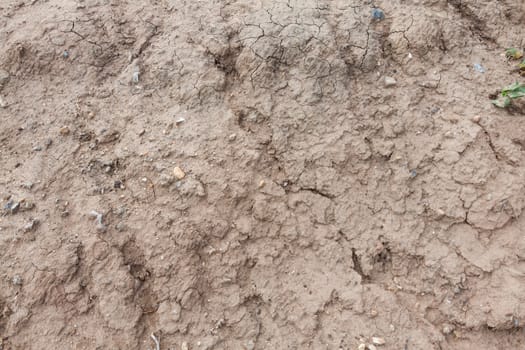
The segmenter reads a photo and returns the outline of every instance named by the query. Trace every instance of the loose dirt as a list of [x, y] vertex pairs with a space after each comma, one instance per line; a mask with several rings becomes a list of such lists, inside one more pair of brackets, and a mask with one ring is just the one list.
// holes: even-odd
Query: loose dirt
[[[160, 340], [160, 349], [374, 349], [524, 349], [525, 308], [525, 117], [519, 107], [509, 111], [492, 107], [488, 95], [520, 78], [503, 54], [506, 47], [524, 47], [525, 3], [521, 0], [395, 0], [389, 1], [327, 0], [249, 1], [1, 0], [0, 5], [0, 291], [0, 349], [155, 349], [152, 333]], [[371, 18], [374, 6], [385, 11], [383, 20]]]

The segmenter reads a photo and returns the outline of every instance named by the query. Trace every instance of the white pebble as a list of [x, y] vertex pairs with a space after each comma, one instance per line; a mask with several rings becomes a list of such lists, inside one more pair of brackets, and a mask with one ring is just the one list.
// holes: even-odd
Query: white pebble
[[384, 345], [386, 342], [383, 338], [379, 337], [372, 337], [372, 343], [376, 345]]
[[397, 83], [397, 81], [392, 77], [385, 76], [384, 81], [385, 87], [391, 87], [396, 85]]

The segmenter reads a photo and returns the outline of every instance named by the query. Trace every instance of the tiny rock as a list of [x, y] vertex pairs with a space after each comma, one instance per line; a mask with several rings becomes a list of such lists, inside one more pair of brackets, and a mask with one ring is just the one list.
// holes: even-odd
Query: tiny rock
[[384, 345], [386, 342], [383, 338], [379, 337], [372, 337], [372, 343], [376, 345]]
[[367, 348], [369, 349], [367, 350], [377, 350], [376, 346], [372, 344], [368, 344]]
[[248, 340], [245, 346], [245, 349], [248, 350], [254, 350], [255, 348], [255, 342], [252, 340]]
[[29, 232], [35, 229], [39, 224], [39, 220], [33, 219], [35, 220], [32, 220], [24, 226], [23, 230], [25, 231], [23, 232]]
[[453, 332], [454, 328], [454, 327], [448, 324], [445, 324], [442, 329], [442, 333], [446, 335], [451, 334]]
[[358, 346], [358, 350], [366, 350], [366, 344], [362, 343]]
[[106, 231], [106, 227], [103, 222], [103, 214], [100, 213], [96, 211], [92, 211], [88, 214], [92, 217], [95, 218], [96, 226], [97, 230], [101, 232], [105, 232]]
[[59, 131], [61, 135], [65, 136], [69, 134], [70, 133], [70, 129], [66, 126], [62, 126], [64, 127], [61, 127]]
[[132, 74], [132, 81], [134, 84], [138, 84], [140, 80], [140, 72], [136, 71]]
[[234, 141], [236, 138], [236, 134], [233, 134], [229, 135], [228, 139], [230, 140], [228, 141]]
[[23, 281], [22, 277], [19, 275], [15, 275], [12, 279], [12, 283], [17, 286], [22, 285]]
[[471, 121], [475, 123], [479, 123], [481, 121], [481, 117], [478, 115], [476, 115], [472, 117], [471, 120]]
[[397, 83], [397, 81], [392, 77], [388, 77], [388, 76], [384, 78], [384, 83], [385, 87], [392, 87], [396, 85]]
[[4, 98], [2, 97], [0, 97], [0, 108], [6, 108], [8, 105]]
[[181, 345], [181, 350], [189, 350], [189, 347], [187, 342], [183, 342]]
[[184, 171], [179, 167], [178, 166], [173, 169], [173, 174], [178, 180], [182, 180], [186, 175]]
[[185, 118], [180, 117], [182, 118], [177, 119], [175, 123], [177, 127], [178, 126], [179, 126], [185, 122]]
[[383, 20], [385, 17], [384, 11], [382, 9], [378, 8], [374, 8], [372, 11], [372, 18], [375, 20]]

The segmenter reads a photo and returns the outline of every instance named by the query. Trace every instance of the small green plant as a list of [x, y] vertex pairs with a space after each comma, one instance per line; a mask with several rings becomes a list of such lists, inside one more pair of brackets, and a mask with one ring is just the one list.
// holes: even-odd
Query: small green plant
[[497, 99], [491, 101], [496, 107], [504, 108], [508, 107], [512, 104], [512, 100], [522, 97], [525, 97], [525, 84], [517, 82], [513, 84], [506, 87], [501, 90], [500, 94]]
[[505, 52], [506, 57], [510, 60], [520, 60], [522, 61], [518, 64], [518, 68], [516, 70], [521, 76], [525, 76], [525, 64], [524, 53], [522, 50], [515, 48], [507, 48]]
[[520, 50], [516, 48], [508, 48], [505, 53], [507, 58], [517, 60], [522, 58], [523, 56], [523, 51]]

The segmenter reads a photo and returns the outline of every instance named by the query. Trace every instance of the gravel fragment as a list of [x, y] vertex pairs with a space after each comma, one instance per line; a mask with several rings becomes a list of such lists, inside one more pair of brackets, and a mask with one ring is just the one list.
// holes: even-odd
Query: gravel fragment
[[379, 337], [372, 337], [372, 343], [376, 345], [384, 345], [386, 342], [383, 338]]
[[186, 175], [184, 171], [179, 167], [178, 166], [173, 169], [173, 174], [178, 180], [182, 180]]
[[13, 285], [17, 285], [18, 286], [22, 285], [23, 281], [22, 277], [19, 275], [15, 275], [14, 277], [13, 275], [12, 281]]
[[387, 76], [385, 77], [384, 78], [384, 83], [385, 87], [392, 87], [396, 85], [397, 83], [396, 79], [392, 77]]
[[103, 232], [107, 231], [106, 230], [106, 227], [103, 222], [103, 214], [93, 210], [88, 214], [92, 217], [95, 218], [97, 225], [96, 227], [98, 231]]

